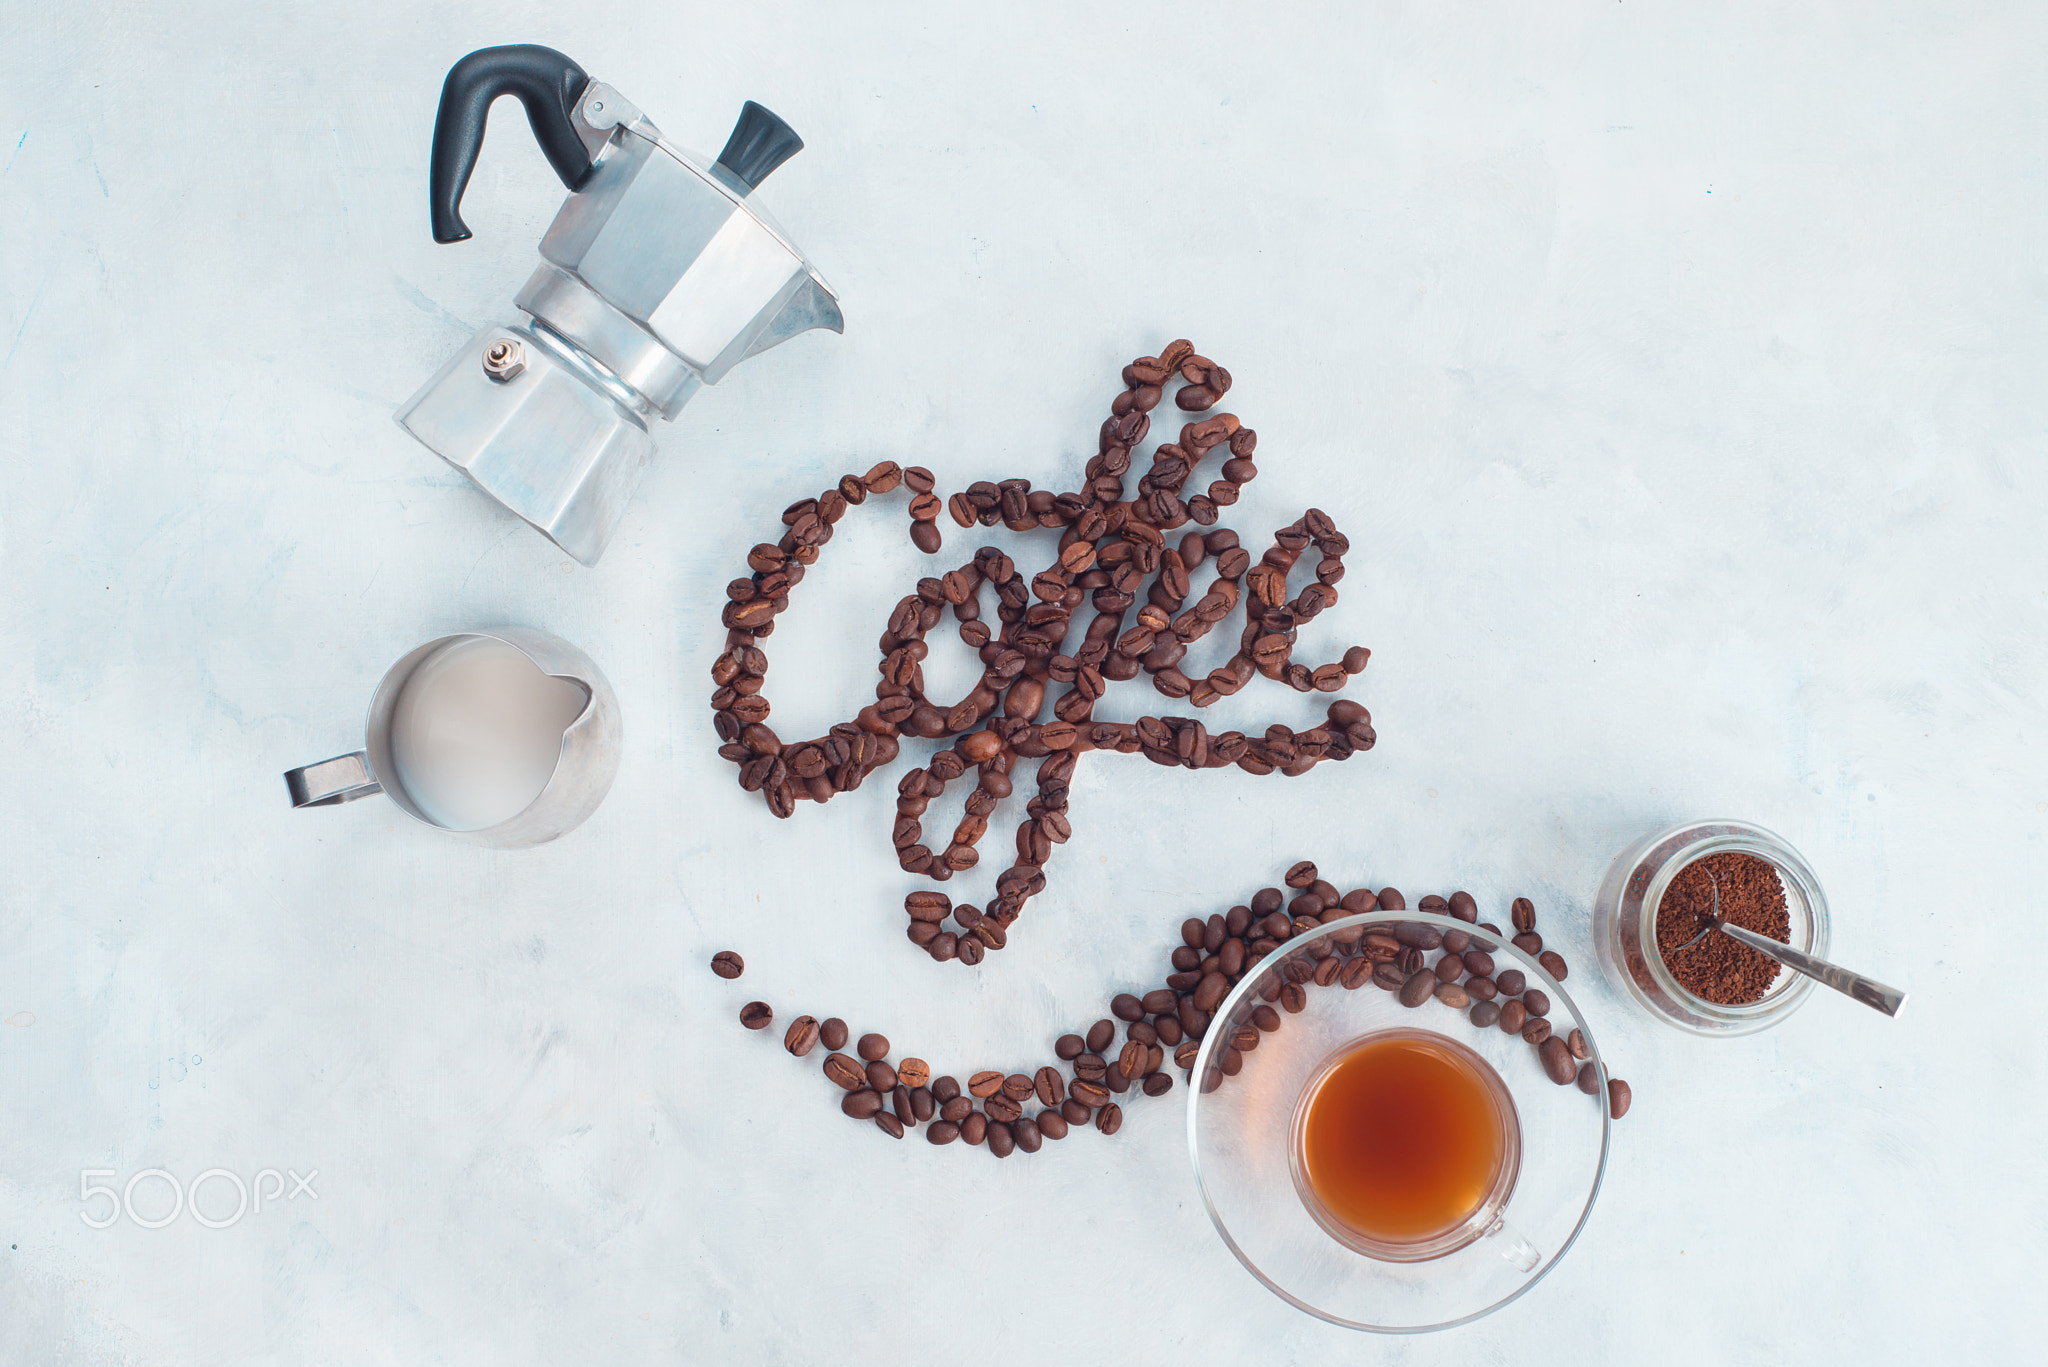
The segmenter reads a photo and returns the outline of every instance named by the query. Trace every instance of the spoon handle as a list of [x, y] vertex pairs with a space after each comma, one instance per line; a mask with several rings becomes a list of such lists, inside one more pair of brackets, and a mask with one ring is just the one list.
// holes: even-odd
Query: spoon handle
[[1749, 930], [1720, 921], [1715, 927], [1725, 934], [1790, 968], [1822, 983], [1890, 1016], [1895, 1016], [1908, 996], [1905, 992], [1812, 956]]

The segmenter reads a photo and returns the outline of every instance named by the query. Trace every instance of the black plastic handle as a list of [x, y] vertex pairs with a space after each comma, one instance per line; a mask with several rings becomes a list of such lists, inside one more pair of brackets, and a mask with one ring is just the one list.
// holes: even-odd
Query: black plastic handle
[[752, 191], [776, 169], [803, 148], [804, 142], [781, 118], [750, 99], [746, 104], [717, 162]]
[[436, 118], [430, 165], [430, 208], [434, 241], [445, 244], [469, 239], [472, 234], [460, 217], [459, 206], [480, 151], [489, 107], [500, 95], [513, 94], [524, 106], [535, 138], [564, 185], [573, 192], [582, 188], [593, 170], [591, 158], [571, 121], [571, 111], [590, 79], [566, 54], [540, 45], [521, 44], [484, 48], [466, 55], [451, 68], [445, 81]]

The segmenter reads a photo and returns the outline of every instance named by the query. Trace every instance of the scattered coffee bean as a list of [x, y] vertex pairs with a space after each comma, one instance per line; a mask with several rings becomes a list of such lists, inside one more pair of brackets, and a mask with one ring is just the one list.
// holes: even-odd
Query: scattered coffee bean
[[1155, 1071], [1145, 1076], [1142, 1085], [1143, 1093], [1149, 1097], [1158, 1097], [1171, 1090], [1173, 1085], [1173, 1078], [1168, 1073]]
[[880, 1111], [874, 1117], [875, 1125], [892, 1138], [901, 1139], [905, 1133], [905, 1124], [898, 1116], [887, 1111]]
[[736, 979], [741, 976], [744, 970], [744, 960], [737, 952], [727, 950], [716, 953], [712, 958], [711, 967], [715, 974], [723, 979]]
[[1520, 1000], [1508, 1000], [1500, 1006], [1499, 1027], [1504, 1033], [1518, 1034], [1528, 1019], [1526, 1009]]
[[986, 1137], [989, 1150], [996, 1158], [1006, 1158], [1014, 1152], [1017, 1146], [1015, 1134], [1010, 1125], [991, 1118], [986, 1124]]
[[1526, 975], [1519, 969], [1511, 968], [1494, 975], [1500, 994], [1506, 996], [1518, 996], [1524, 991], [1526, 984]]
[[820, 1026], [820, 1040], [828, 1050], [840, 1050], [844, 1048], [849, 1037], [848, 1025], [841, 1018], [833, 1017], [825, 1020]]
[[1521, 997], [1522, 1003], [1531, 1016], [1546, 1016], [1551, 1008], [1548, 995], [1539, 989], [1530, 988], [1524, 991]]
[[934, 1097], [942, 1104], [961, 1096], [962, 1089], [957, 1079], [950, 1075], [941, 1075], [932, 1079], [929, 1085]]
[[864, 1087], [847, 1093], [842, 1099], [841, 1108], [847, 1116], [857, 1119], [869, 1119], [881, 1111], [883, 1104], [881, 1094], [872, 1089]]
[[740, 1021], [748, 1030], [759, 1030], [767, 1028], [773, 1022], [773, 1010], [766, 1002], [754, 1001], [743, 1006], [740, 1013]]
[[1532, 1017], [1526, 1021], [1520, 1033], [1523, 1040], [1533, 1045], [1541, 1045], [1551, 1037], [1553, 1028], [1548, 1020], [1538, 1017]]
[[929, 1066], [924, 1060], [912, 1057], [903, 1059], [896, 1067], [897, 1075], [904, 1084], [913, 1088], [925, 1086], [930, 1080]]
[[1568, 977], [1568, 965], [1561, 955], [1551, 950], [1546, 950], [1538, 954], [1538, 962], [1553, 979], [1562, 982]]
[[1001, 1091], [1004, 1075], [994, 1070], [984, 1070], [972, 1074], [969, 1080], [968, 1089], [971, 1095], [977, 1098], [985, 1099], [993, 1096]]
[[949, 1121], [941, 1120], [933, 1123], [926, 1129], [926, 1138], [932, 1145], [943, 1145], [951, 1143], [960, 1137], [961, 1131], [959, 1124]]
[[920, 1086], [911, 1089], [909, 1094], [913, 1118], [917, 1123], [923, 1123], [931, 1120], [937, 1111], [937, 1101], [928, 1088]]
[[1035, 1121], [1028, 1117], [1022, 1116], [1009, 1123], [1019, 1149], [1027, 1154], [1038, 1152], [1042, 1145], [1043, 1139], [1041, 1132]]
[[785, 1047], [794, 1057], [806, 1057], [818, 1043], [820, 1031], [818, 1023], [811, 1015], [797, 1017], [791, 1024], [785, 1034]]
[[1522, 932], [1513, 936], [1511, 942], [1516, 948], [1533, 957], [1539, 955], [1543, 949], [1543, 942], [1541, 936], [1534, 932]]
[[1434, 992], [1436, 999], [1445, 1005], [1454, 1009], [1463, 1010], [1471, 1003], [1472, 999], [1466, 988], [1454, 983], [1440, 982]]
[[870, 1033], [862, 1036], [857, 1043], [857, 1052], [863, 1060], [871, 1062], [886, 1059], [889, 1052], [889, 1041], [884, 1035]]
[[1535, 910], [1530, 899], [1523, 897], [1516, 897], [1511, 904], [1511, 922], [1517, 932], [1529, 932], [1535, 930], [1536, 918]]
[[1437, 985], [1437, 979], [1433, 973], [1425, 968], [1411, 975], [1399, 990], [1399, 1000], [1404, 1007], [1419, 1007], [1432, 996]]
[[1063, 1061], [1070, 1061], [1086, 1050], [1086, 1043], [1080, 1035], [1068, 1034], [1060, 1037], [1055, 1046], [1055, 1055]]
[[1097, 1021], [1089, 1030], [1086, 1039], [1088, 1052], [1100, 1054], [1106, 1051], [1115, 1038], [1115, 1023], [1106, 1019]]
[[1484, 975], [1479, 975], [1467, 979], [1463, 985], [1473, 998], [1483, 1000], [1492, 1000], [1498, 993], [1498, 989], [1493, 979]]
[[978, 1111], [972, 1111], [960, 1122], [961, 1136], [971, 1146], [979, 1146], [985, 1141], [988, 1124], [987, 1117]]
[[1577, 1066], [1563, 1040], [1550, 1036], [1539, 1045], [1538, 1052], [1546, 1073], [1555, 1084], [1566, 1085], [1573, 1083], [1577, 1075]]
[[1608, 1086], [1610, 1117], [1614, 1120], [1620, 1120], [1627, 1112], [1632, 1102], [1632, 1093], [1628, 1083], [1620, 1079], [1609, 1079]]
[[895, 1116], [905, 1124], [917, 1123], [911, 1089], [899, 1083], [890, 1090], [890, 1106]]
[[884, 1060], [876, 1060], [868, 1063], [864, 1071], [869, 1085], [879, 1092], [888, 1093], [899, 1084], [896, 1070]]
[[1095, 1123], [1097, 1130], [1106, 1136], [1115, 1134], [1122, 1125], [1122, 1110], [1118, 1105], [1111, 1103], [1102, 1107], [1096, 1114]]
[[1581, 1029], [1574, 1028], [1569, 1033], [1567, 1040], [1568, 1047], [1574, 1058], [1582, 1060], [1589, 1059], [1591, 1055], [1590, 1047]]
[[1590, 1062], [1586, 1062], [1579, 1065], [1577, 1077], [1577, 1085], [1582, 1092], [1588, 1095], [1597, 1095], [1600, 1090], [1598, 1071], [1595, 1065]]
[[864, 1070], [860, 1064], [848, 1056], [834, 1051], [824, 1060], [823, 1070], [826, 1076], [847, 1091], [856, 1090], [867, 1085]]
[[1035, 1123], [1039, 1131], [1045, 1139], [1055, 1141], [1061, 1140], [1068, 1136], [1070, 1123], [1061, 1110], [1046, 1109], [1039, 1112], [1035, 1118]]
[[1500, 1007], [1492, 1000], [1480, 1000], [1473, 1003], [1470, 1008], [1469, 1019], [1474, 1026], [1482, 1029], [1492, 1027], [1498, 1022], [1500, 1015]]

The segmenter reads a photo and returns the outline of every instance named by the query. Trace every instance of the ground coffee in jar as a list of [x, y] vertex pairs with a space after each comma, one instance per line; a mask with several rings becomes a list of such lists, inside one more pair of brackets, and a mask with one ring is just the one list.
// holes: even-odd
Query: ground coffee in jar
[[1706, 917], [1713, 914], [1718, 890], [1718, 915], [1724, 921], [1781, 942], [1789, 942], [1790, 925], [1784, 889], [1777, 870], [1767, 861], [1741, 852], [1725, 852], [1696, 860], [1679, 871], [1659, 901], [1656, 917], [1658, 950], [1667, 968], [1686, 992], [1719, 1005], [1742, 1005], [1761, 999], [1776, 979], [1781, 967], [1770, 958], [1726, 935], [1713, 933], [1681, 949], [1706, 926]]

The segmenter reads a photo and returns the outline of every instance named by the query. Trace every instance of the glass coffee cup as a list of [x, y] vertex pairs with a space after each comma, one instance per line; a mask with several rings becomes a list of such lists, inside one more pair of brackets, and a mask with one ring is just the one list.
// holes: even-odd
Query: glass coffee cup
[[[1384, 1334], [1426, 1332], [1476, 1320], [1529, 1292], [1569, 1250], [1588, 1219], [1604, 1173], [1609, 1135], [1605, 1066], [1592, 1030], [1562, 985], [1505, 937], [1448, 917], [1406, 910], [1348, 916], [1289, 939], [1247, 971], [1215, 1010], [1193, 1064], [1187, 1132], [1199, 1192], [1219, 1236], [1250, 1273], [1289, 1304], [1335, 1324]], [[1364, 1240], [1300, 1184], [1300, 1133], [1304, 1103], [1336, 1058], [1390, 1032], [1414, 1032], [1454, 1056], [1469, 1049], [1494, 1075], [1513, 1111], [1516, 1161], [1500, 1168], [1468, 1215], [1428, 1239]], [[1366, 934], [1439, 935], [1461, 930], [1502, 969], [1516, 968], [1550, 999], [1548, 1018], [1558, 1036], [1580, 1031], [1593, 1072], [1594, 1095], [1550, 1080], [1530, 1043], [1493, 1027], [1475, 1028], [1465, 1013], [1432, 997], [1413, 1008], [1360, 974], [1283, 997], [1283, 990], [1332, 956], [1354, 964]]]

